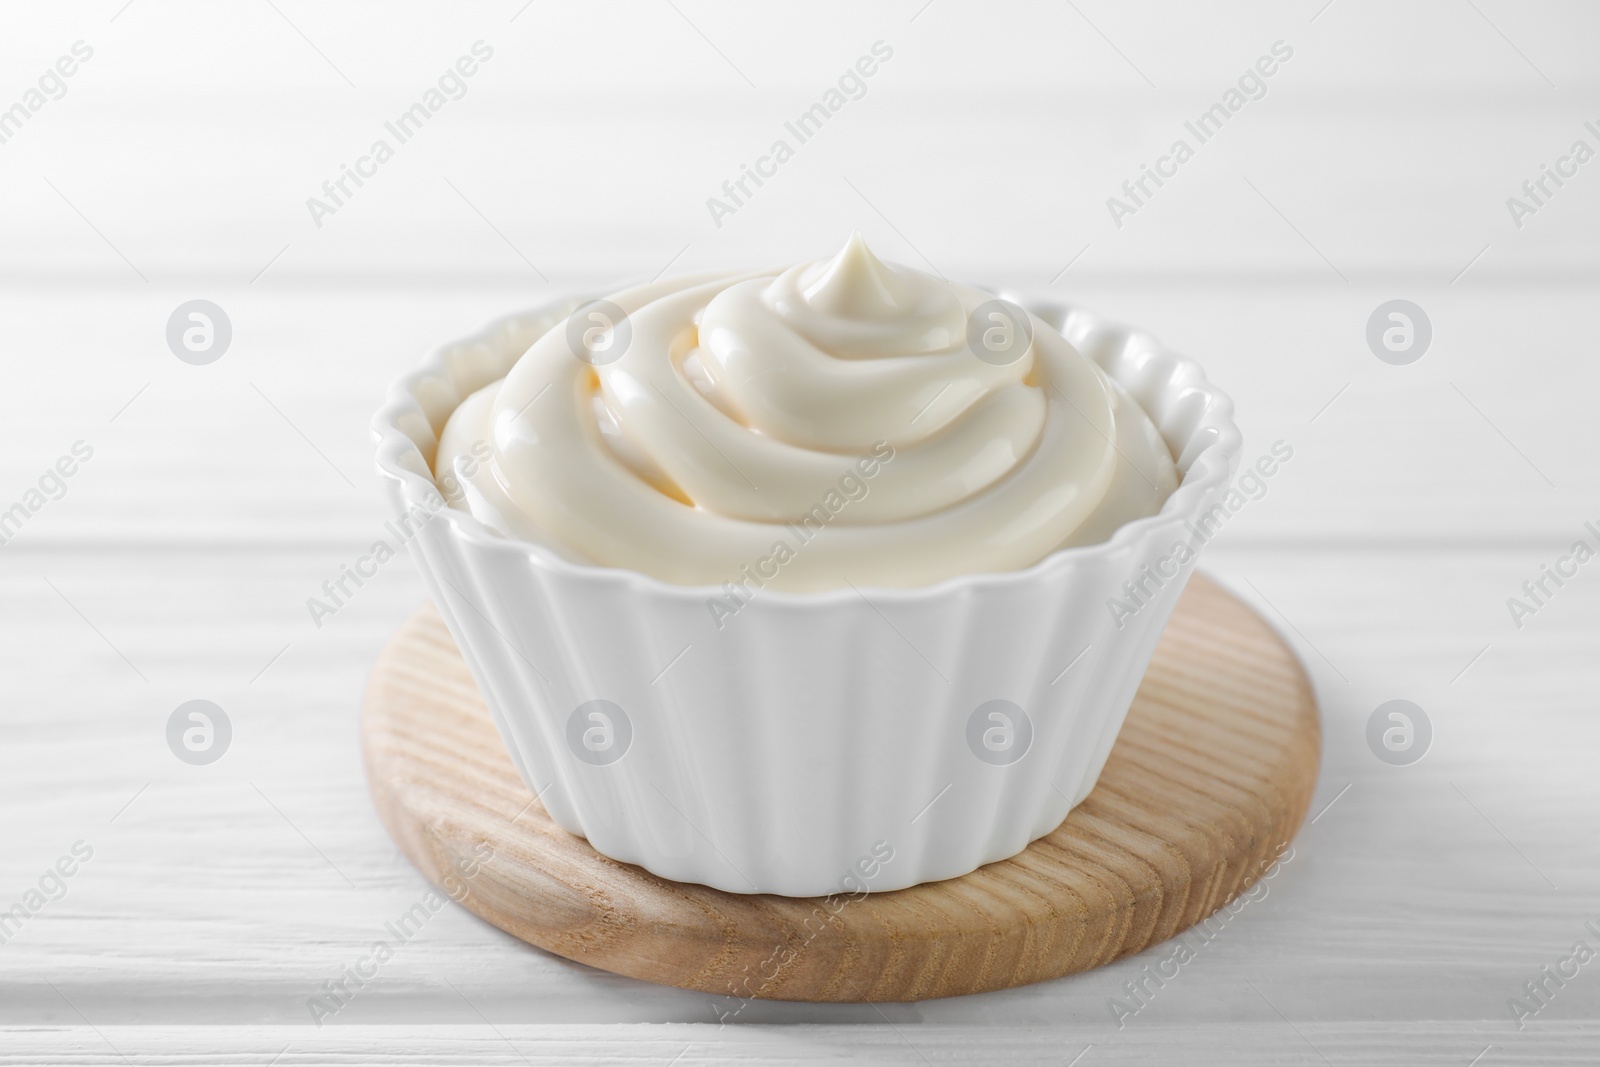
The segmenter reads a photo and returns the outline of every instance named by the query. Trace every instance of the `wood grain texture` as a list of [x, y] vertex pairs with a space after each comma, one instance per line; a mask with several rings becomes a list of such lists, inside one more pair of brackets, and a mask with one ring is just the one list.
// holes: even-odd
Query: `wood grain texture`
[[464, 906], [517, 937], [568, 958], [628, 976], [735, 998], [819, 1001], [911, 1001], [1008, 988], [1093, 968], [1161, 941], [1205, 919], [1255, 882], [1287, 844], [1303, 818], [1316, 781], [1321, 742], [1316, 704], [1303, 669], [1286, 644], [1249, 608], [1203, 576], [1195, 578], [1181, 600], [1095, 791], [1055, 830], [1016, 856], [956, 879], [856, 899], [744, 896], [668, 881], [601, 855], [554, 823], [516, 774], [455, 645], [431, 605], [415, 613], [388, 643], [375, 664], [362, 717], [366, 765], [376, 806], [397, 843], [432, 882], [440, 884], [488, 845], [494, 854], [465, 885]]

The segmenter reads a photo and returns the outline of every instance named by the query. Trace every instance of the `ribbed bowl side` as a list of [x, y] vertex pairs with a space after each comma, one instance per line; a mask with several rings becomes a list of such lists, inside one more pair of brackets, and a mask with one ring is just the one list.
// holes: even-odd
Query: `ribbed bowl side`
[[[465, 513], [444, 508], [408, 545], [494, 716], [519, 773], [558, 823], [609, 856], [669, 878], [735, 892], [798, 895], [890, 890], [955, 876], [1015, 854], [1057, 825], [1093, 788], [1194, 559], [1152, 579], [1150, 570], [1180, 542], [1194, 544], [1188, 525], [1221, 497], [1239, 449], [1229, 402], [1193, 364], [1144, 336], [1059, 304], [1032, 307], [1115, 377], [1150, 412], [1186, 475], [1159, 517], [1128, 524], [1106, 544], [1061, 552], [1023, 573], [969, 576], [923, 590], [854, 590], [812, 596], [759, 592], [731, 614], [710, 609], [720, 591], [667, 585], [632, 572], [567, 563], [532, 545], [499, 537]], [[454, 402], [499, 374], [570, 300], [437, 351], [427, 367], [403, 381], [376, 420], [380, 464], [400, 510], [436, 495], [428, 473], [436, 438]]]

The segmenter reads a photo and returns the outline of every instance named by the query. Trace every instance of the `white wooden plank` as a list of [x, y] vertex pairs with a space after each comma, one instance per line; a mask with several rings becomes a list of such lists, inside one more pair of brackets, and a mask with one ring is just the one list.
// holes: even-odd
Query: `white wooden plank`
[[[7, 366], [11, 388], [0, 402], [13, 446], [0, 455], [0, 507], [14, 502], [77, 440], [96, 449], [61, 501], [49, 503], [2, 553], [71, 544], [116, 546], [319, 543], [353, 554], [379, 536], [386, 513], [372, 468], [368, 422], [392, 379], [418, 363], [425, 348], [470, 333], [492, 317], [539, 300], [548, 290], [503, 281], [499, 285], [320, 290], [270, 285], [204, 289], [233, 319], [236, 340], [221, 361], [203, 368], [180, 363], [164, 346], [164, 319], [195, 290], [94, 294], [95, 315], [83, 315], [85, 295], [48, 288], [6, 300], [11, 344], [23, 356]], [[1198, 358], [1235, 399], [1249, 464], [1282, 439], [1295, 455], [1226, 526], [1224, 544], [1518, 544], [1539, 555], [1568, 546], [1599, 513], [1600, 471], [1590, 460], [1591, 397], [1600, 389], [1600, 366], [1586, 357], [1588, 282], [1473, 290], [1419, 285], [1399, 290], [1428, 310], [1437, 338], [1421, 362], [1400, 368], [1382, 363], [1366, 348], [1365, 320], [1393, 289], [1266, 285], [1240, 290], [1181, 285], [1063, 284], [1061, 295], [1146, 327], [1163, 341]]]
[[[18, 897], [77, 839], [96, 848], [62, 900], [47, 907], [0, 951], [0, 1024], [66, 1023], [48, 979], [98, 1026], [306, 1022], [306, 1001], [424, 892], [424, 884], [389, 844], [366, 799], [353, 721], [367, 664], [388, 630], [421, 595], [408, 563], [388, 568], [320, 632], [312, 628], [301, 601], [333, 562], [317, 551], [37, 554], [6, 559], [0, 579], [14, 618], [0, 664], [10, 683], [8, 743], [0, 753], [0, 805], [8, 814], [7, 852], [0, 859], [0, 897]], [[1337, 801], [1300, 839], [1267, 898], [1251, 905], [1129, 1026], [1202, 1027], [1222, 1018], [1270, 1020], [1245, 983], [1256, 982], [1297, 1025], [1449, 1019], [1490, 1027], [1511, 1021], [1504, 1002], [1585, 933], [1598, 883], [1594, 844], [1570, 821], [1600, 801], [1591, 766], [1600, 755], [1600, 727], [1589, 713], [1600, 665], [1577, 651], [1594, 645], [1597, 587], [1573, 584], [1519, 635], [1482, 621], [1526, 570], [1516, 553], [1270, 552], [1217, 551], [1212, 567], [1248, 596], [1266, 595], [1315, 678], [1325, 711], [1326, 759], [1317, 807]], [[340, 1023], [460, 1022], [446, 978], [498, 1023], [694, 1022], [715, 1019], [713, 998], [635, 983], [556, 960], [451, 908], [430, 925], [339, 1018]], [[1107, 1002], [1161, 950], [1098, 971], [1009, 993], [881, 1009], [897, 1025], [957, 1024], [1006, 1029], [1066, 1024], [1116, 1035]], [[1411, 768], [1385, 767], [1367, 750], [1362, 731], [1375, 705], [1398, 695], [1422, 704], [1436, 725], [1433, 751]], [[218, 701], [237, 731], [229, 755], [208, 769], [180, 765], [166, 749], [162, 729], [173, 706], [195, 696]], [[872, 1008], [757, 1004], [740, 1013], [741, 1022], [875, 1022]], [[1574, 980], [1539, 1018], [1573, 1023], [1597, 1017], [1600, 984]], [[150, 681], [142, 682], [89, 625], [91, 621]], [[287, 642], [290, 649], [252, 685], [250, 679]], [[42, 581], [48, 576], [89, 622]], [[1493, 647], [1455, 678], [1486, 641]]]
[[[1103, 5], [1016, 4], [1005, 12], [948, 2], [911, 22], [921, 3], [862, 9], [840, 4], [785, 21], [780, 34], [740, 8], [705, 4], [690, 17], [644, 2], [609, 13], [552, 9], [516, 21], [487, 11], [423, 12], [376, 20], [365, 13], [213, 13], [202, 5], [149, 5], [107, 24], [78, 13], [15, 16], [7, 55], [18, 70], [42, 69], [77, 38], [91, 39], [97, 54], [7, 145], [0, 192], [11, 206], [0, 269], [9, 278], [100, 276], [136, 286], [140, 279], [249, 279], [281, 253], [271, 272], [317, 278], [500, 271], [535, 280], [655, 269], [687, 243], [726, 263], [792, 258], [811, 252], [817, 236], [857, 226], [901, 256], [1046, 282], [1087, 244], [1077, 275], [1293, 271], [1311, 278], [1379, 279], [1407, 269], [1447, 281], [1490, 244], [1477, 274], [1595, 272], [1596, 179], [1580, 174], [1519, 230], [1505, 202], [1582, 137], [1594, 88], [1595, 12], [1578, 3], [1484, 9], [1439, 1], [1403, 6], [1345, 3], [1312, 22], [1322, 5], [1163, 6], [1159, 17], [1136, 17]], [[467, 86], [404, 145], [384, 128], [479, 38], [497, 50]], [[896, 52], [817, 136], [804, 143], [784, 129], [880, 38]], [[1205, 144], [1184, 129], [1280, 39], [1295, 54]], [[1105, 203], [1182, 137], [1197, 153], [1119, 229]], [[796, 156], [719, 227], [705, 203], [783, 137]], [[318, 227], [305, 203], [385, 136], [397, 153]], [[594, 50], [560, 41], [606, 42], [600, 71]]]
[[1373, 1067], [1460, 1067], [1482, 1054], [1480, 1063], [1533, 1062], [1552, 1065], [1592, 1063], [1595, 1034], [1592, 1024], [1544, 1024], [1520, 1034], [1431, 1023], [1395, 1024], [1366, 1022], [1333, 1027], [1271, 1019], [1189, 1029], [1157, 1028], [1108, 1035], [1093, 1029], [1064, 1026], [1020, 1030], [986, 1026], [894, 1028], [881, 1024], [792, 1026], [781, 1031], [765, 1026], [655, 1025], [593, 1027], [578, 1025], [531, 1026], [477, 1018], [462, 1004], [460, 1022], [388, 1027], [343, 1026], [117, 1027], [63, 1026], [5, 1033], [0, 1064], [71, 1065], [122, 1062], [113, 1046], [133, 1062], [344, 1067], [352, 1063], [515, 1065], [566, 1067], [624, 1064], [753, 1064], [782, 1067], [821, 1062], [911, 1065], [1007, 1062], [1047, 1067], [1161, 1063], [1266, 1065], [1358, 1062]]
[[[181, 280], [191, 284], [279, 277], [312, 279], [511, 276], [532, 283], [656, 271], [685, 246], [711, 264], [784, 262], [815, 253], [817, 240], [857, 227], [893, 256], [950, 274], [961, 269], [1045, 285], [1079, 255], [1067, 278], [1293, 277], [1363, 285], [1415, 274], [1446, 284], [1488, 247], [1466, 278], [1593, 276], [1600, 264], [1591, 236], [1600, 222], [1600, 183], [1583, 171], [1519, 228], [1505, 202], [1583, 138], [1600, 147], [1583, 123], [1599, 115], [1527, 91], [1443, 108], [1433, 97], [1345, 100], [1288, 82], [1203, 145], [1183, 126], [1232, 83], [1233, 63], [1208, 88], [1150, 105], [1101, 96], [1043, 95], [1025, 104], [983, 95], [931, 98], [890, 84], [838, 118], [719, 227], [705, 204], [770, 148], [811, 93], [753, 100], [716, 94], [664, 95], [624, 119], [633, 102], [613, 98], [465, 99], [462, 114], [445, 113], [320, 227], [306, 206], [382, 133], [386, 105], [347, 115], [318, 98], [284, 102], [288, 122], [238, 122], [259, 104], [221, 99], [196, 110], [146, 102], [137, 116], [109, 105], [96, 122], [41, 115], [0, 176], [0, 191], [13, 206], [0, 271], [9, 280], [92, 276], [132, 290]], [[1106, 205], [1123, 187], [1185, 137], [1197, 155], [1119, 227]], [[147, 145], [192, 142], [214, 152], [198, 174], [183, 154], [151, 160]], [[540, 146], [584, 146], [585, 166], [562, 165]], [[992, 169], [950, 165], [951, 157], [996, 155]]]

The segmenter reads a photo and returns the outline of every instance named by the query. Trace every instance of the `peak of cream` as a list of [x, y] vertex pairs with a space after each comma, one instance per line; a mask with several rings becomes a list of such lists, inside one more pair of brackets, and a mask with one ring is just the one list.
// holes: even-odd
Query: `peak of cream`
[[[1022, 569], [1061, 547], [1101, 542], [1125, 522], [1157, 512], [1178, 483], [1177, 471], [1159, 433], [1136, 403], [1053, 329], [1034, 317], [1027, 349], [1003, 365], [981, 359], [969, 345], [968, 317], [986, 318], [990, 295], [876, 258], [857, 233], [833, 258], [778, 270], [670, 279], [610, 295], [598, 314], [590, 304], [537, 340], [504, 377], [465, 399], [444, 428], [435, 465], [441, 483], [462, 487], [451, 500], [504, 534], [533, 540], [572, 560], [633, 569], [679, 585], [749, 584], [802, 592], [857, 586], [914, 587], [963, 574]], [[576, 341], [591, 321], [613, 347], [602, 363]]]
[[912, 279], [889, 268], [872, 253], [857, 231], [852, 234], [845, 247], [830, 262], [810, 268], [805, 272], [802, 292], [807, 303], [817, 311], [845, 319], [882, 321], [902, 317], [916, 307], [919, 288]]

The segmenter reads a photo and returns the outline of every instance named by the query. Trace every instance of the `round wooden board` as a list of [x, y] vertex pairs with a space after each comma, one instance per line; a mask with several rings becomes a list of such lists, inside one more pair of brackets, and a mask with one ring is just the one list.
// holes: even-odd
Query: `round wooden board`
[[[467, 885], [463, 906], [525, 941], [573, 960], [636, 978], [727, 996], [806, 1001], [907, 1001], [1007, 988], [1089, 969], [1162, 941], [1206, 918], [1252, 884], [1292, 836], [1304, 817], [1318, 773], [1320, 732], [1314, 696], [1300, 663], [1277, 635], [1249, 607], [1197, 574], [1181, 598], [1095, 790], [1059, 827], [1017, 856], [954, 879], [850, 901], [739, 895], [661, 879], [639, 868], [608, 859], [555, 825], [515, 772], [465, 664], [433, 607], [422, 608], [403, 625], [379, 656], [371, 676], [362, 721], [367, 772], [378, 810], [399, 846], [434, 884]], [[483, 854], [487, 842], [493, 857], [464, 882], [456, 865]]]

